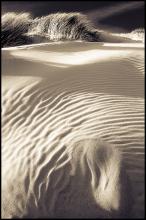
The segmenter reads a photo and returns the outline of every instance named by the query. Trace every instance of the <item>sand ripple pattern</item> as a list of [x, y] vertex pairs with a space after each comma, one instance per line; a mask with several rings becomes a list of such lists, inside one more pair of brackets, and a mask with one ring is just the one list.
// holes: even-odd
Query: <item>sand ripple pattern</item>
[[[3, 200], [4, 213], [6, 212], [8, 200], [10, 217], [17, 215], [21, 216], [23, 211], [23, 216], [31, 216], [42, 214], [45, 218], [49, 213], [49, 217], [53, 217], [55, 208], [58, 201], [58, 195], [62, 195], [67, 203], [71, 203], [71, 200], [68, 201], [64, 192], [71, 187], [73, 177], [69, 177], [68, 173], [72, 172], [70, 161], [70, 143], [76, 139], [84, 138], [88, 137], [100, 139], [108, 143], [113, 144], [122, 152], [126, 169], [130, 179], [134, 196], [133, 217], [140, 217], [144, 215], [144, 129], [144, 106], [143, 93], [144, 88], [142, 71], [143, 71], [143, 56], [137, 58], [129, 55], [125, 58], [113, 57], [110, 62], [103, 62], [81, 66], [71, 66], [70, 68], [61, 70], [60, 75], [55, 72], [50, 76], [44, 76], [37, 82], [33, 82], [26, 86], [6, 88], [3, 90], [2, 109], [2, 182], [4, 201]], [[77, 197], [71, 189], [68, 197]], [[39, 71], [41, 70], [43, 65], [41, 64]], [[44, 64], [44, 70], [46, 70], [46, 64]], [[20, 200], [19, 204], [15, 203]]]

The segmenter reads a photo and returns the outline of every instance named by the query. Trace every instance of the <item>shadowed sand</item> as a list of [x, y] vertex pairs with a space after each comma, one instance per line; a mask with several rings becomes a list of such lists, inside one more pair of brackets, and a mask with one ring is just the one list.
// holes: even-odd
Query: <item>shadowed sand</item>
[[[2, 209], [4, 217], [62, 217], [108, 217], [125, 216], [126, 208], [122, 204], [129, 204], [126, 195], [132, 202], [131, 218], [144, 217], [144, 49], [142, 43], [129, 43], [113, 44], [107, 43], [59, 42], [53, 43], [2, 49], [2, 56], [2, 172]], [[109, 174], [109, 185], [107, 185], [107, 192], [99, 198], [100, 186], [107, 182]], [[119, 172], [119, 175], [113, 183], [116, 189], [110, 198], [113, 175]], [[114, 153], [119, 149], [122, 155]], [[129, 180], [128, 184], [126, 175], [124, 171], [128, 174]], [[111, 199], [107, 202], [106, 197]], [[128, 193], [132, 192], [132, 196]]]

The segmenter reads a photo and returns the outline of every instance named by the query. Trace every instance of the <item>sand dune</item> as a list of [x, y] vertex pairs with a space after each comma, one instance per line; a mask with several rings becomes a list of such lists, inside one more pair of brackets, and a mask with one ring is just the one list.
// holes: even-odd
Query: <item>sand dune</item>
[[[114, 216], [122, 202], [128, 203], [126, 196], [133, 199], [130, 217], [144, 217], [144, 47], [142, 43], [129, 43], [113, 44], [107, 43], [59, 42], [55, 43], [33, 45], [2, 49], [2, 175], [2, 213], [4, 218], [19, 217], [101, 217], [105, 218]], [[122, 180], [126, 181], [126, 177], [115, 177], [116, 180], [111, 184], [113, 175], [119, 172], [123, 172], [118, 164], [121, 160], [118, 153], [115, 160], [114, 151], [106, 154], [108, 148], [104, 148], [105, 152], [100, 155], [100, 146], [114, 147], [121, 152], [124, 169], [129, 177], [128, 188], [123, 188]], [[104, 172], [109, 175], [109, 184], [104, 195], [99, 197], [100, 187], [100, 181], [104, 186]], [[120, 207], [119, 217], [123, 217], [126, 211], [125, 207]], [[109, 173], [111, 165], [113, 173]], [[117, 190], [112, 190], [112, 184]], [[113, 192], [113, 197], [110, 197], [110, 192]], [[132, 191], [132, 196], [128, 194]], [[101, 157], [106, 158], [102, 161]]]

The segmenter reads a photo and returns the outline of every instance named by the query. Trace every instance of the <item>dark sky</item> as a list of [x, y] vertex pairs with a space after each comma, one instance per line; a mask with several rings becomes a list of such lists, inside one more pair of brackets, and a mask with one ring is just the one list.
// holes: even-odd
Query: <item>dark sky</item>
[[136, 28], [144, 27], [144, 1], [94, 1], [90, 0], [86, 1], [85, 0], [75, 1], [65, 1], [59, 0], [57, 1], [2, 1], [2, 14], [9, 11], [22, 12], [31, 12], [35, 16], [40, 16], [45, 15], [56, 12], [67, 12], [76, 11], [81, 12], [87, 14], [96, 26], [96, 27], [103, 28], [108, 30], [119, 31], [125, 30], [126, 31], [130, 31]]

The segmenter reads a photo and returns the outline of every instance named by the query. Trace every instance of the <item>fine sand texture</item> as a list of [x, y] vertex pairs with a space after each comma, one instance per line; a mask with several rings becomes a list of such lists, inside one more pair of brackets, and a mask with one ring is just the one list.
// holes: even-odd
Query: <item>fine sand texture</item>
[[144, 87], [144, 43], [98, 43], [76, 42], [58, 42], [8, 48], [2, 49], [2, 218], [9, 218], [55, 218], [117, 218], [144, 218], [144, 213]]

